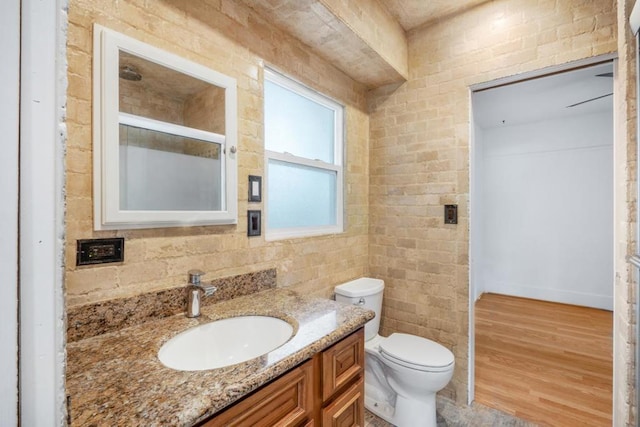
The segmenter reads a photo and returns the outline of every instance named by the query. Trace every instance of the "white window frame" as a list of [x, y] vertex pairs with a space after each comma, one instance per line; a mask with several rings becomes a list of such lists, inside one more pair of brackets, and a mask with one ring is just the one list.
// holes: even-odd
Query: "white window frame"
[[[334, 163], [329, 163], [315, 159], [311, 159], [294, 155], [290, 153], [267, 150], [265, 141], [265, 195], [265, 239], [269, 241], [340, 233], [344, 232], [344, 170], [343, 166], [344, 156], [344, 106], [322, 94], [270, 68], [264, 68], [264, 80], [280, 86], [334, 111]], [[273, 229], [268, 228], [268, 205], [269, 201], [268, 186], [269, 160], [273, 160], [316, 169], [336, 172], [336, 224], [325, 226], [296, 227]]]
[[123, 112], [119, 112], [119, 124], [162, 133], [213, 143], [220, 145], [224, 147], [226, 139], [225, 135], [215, 133], [156, 120]]
[[[237, 83], [235, 79], [204, 66], [94, 23], [93, 88], [93, 178], [94, 230], [110, 230], [175, 227], [203, 225], [237, 224]], [[221, 147], [222, 183], [220, 190], [223, 195], [221, 210], [128, 210], [120, 208], [119, 124], [125, 124], [171, 134], [218, 143]], [[211, 84], [225, 90], [225, 136], [121, 112], [119, 108], [119, 54], [121, 50]]]

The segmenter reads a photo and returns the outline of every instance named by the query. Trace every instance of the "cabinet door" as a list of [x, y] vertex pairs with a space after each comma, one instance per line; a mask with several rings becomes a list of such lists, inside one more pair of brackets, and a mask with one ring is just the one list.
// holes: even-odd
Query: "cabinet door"
[[361, 329], [323, 352], [322, 379], [322, 397], [325, 402], [331, 398], [336, 392], [347, 384], [363, 372], [364, 364], [364, 328]]
[[322, 420], [322, 427], [364, 427], [364, 381], [362, 377], [346, 391], [342, 394], [332, 403], [323, 409]]
[[258, 427], [285, 426], [297, 426], [303, 423], [311, 413], [313, 409], [313, 366], [311, 360], [284, 375], [205, 423], [202, 425], [207, 427], [222, 426], [254, 426]]

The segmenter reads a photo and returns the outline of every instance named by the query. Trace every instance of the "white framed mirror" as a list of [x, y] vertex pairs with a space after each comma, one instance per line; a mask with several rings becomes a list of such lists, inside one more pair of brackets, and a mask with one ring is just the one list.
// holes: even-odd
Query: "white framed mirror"
[[94, 31], [93, 149], [94, 153], [93, 167], [94, 229], [101, 230], [227, 224], [237, 224], [237, 92], [235, 79], [178, 56], [95, 24]]

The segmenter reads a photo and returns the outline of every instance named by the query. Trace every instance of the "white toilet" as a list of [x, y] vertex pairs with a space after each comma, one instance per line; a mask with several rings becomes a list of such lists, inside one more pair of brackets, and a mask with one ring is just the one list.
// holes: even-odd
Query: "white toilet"
[[376, 316], [365, 325], [365, 407], [374, 414], [399, 427], [436, 427], [436, 393], [444, 388], [452, 378], [454, 367], [454, 354], [443, 346], [431, 340], [409, 334], [395, 333], [386, 338], [378, 335], [384, 285], [382, 280], [370, 278], [360, 278], [335, 287], [336, 301], [359, 305], [375, 311]]

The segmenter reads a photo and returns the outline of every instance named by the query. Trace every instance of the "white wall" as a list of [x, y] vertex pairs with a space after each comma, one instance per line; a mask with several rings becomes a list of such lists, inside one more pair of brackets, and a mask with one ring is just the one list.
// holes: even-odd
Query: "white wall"
[[0, 195], [2, 199], [0, 206], [0, 234], [4, 237], [0, 243], [0, 301], [0, 386], [0, 426], [14, 426], [18, 424], [17, 412], [18, 398], [18, 271], [18, 159], [19, 125], [20, 13], [20, 0], [4, 0], [0, 6], [0, 49], [4, 57], [4, 64], [0, 68], [0, 131], [3, 137], [2, 152], [0, 159]]
[[522, 125], [485, 129], [482, 133], [482, 157], [477, 178], [483, 191], [480, 217], [482, 226], [477, 273], [478, 288], [484, 291], [588, 306], [613, 310], [613, 163], [612, 152], [613, 130], [612, 111], [607, 112]]
[[20, 265], [19, 277], [20, 285], [20, 426], [65, 426], [65, 330], [63, 281], [64, 261], [64, 151], [66, 130], [64, 123], [66, 92], [66, 56], [67, 0], [46, 1], [21, 0], [21, 16], [20, 155], [19, 249]]
[[484, 263], [482, 256], [484, 237], [484, 190], [484, 184], [480, 178], [484, 175], [484, 135], [485, 131], [475, 121], [473, 129], [473, 142], [471, 154], [472, 158], [470, 163], [471, 167], [470, 198], [470, 209], [473, 214], [470, 217], [470, 280], [471, 292], [470, 297], [472, 301], [476, 301], [484, 291], [483, 268]]

